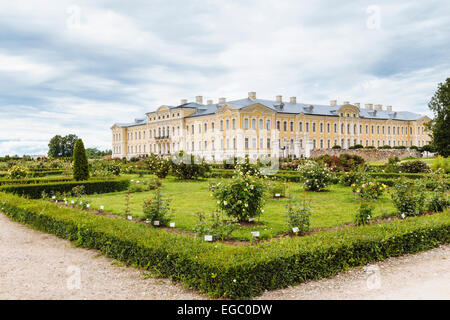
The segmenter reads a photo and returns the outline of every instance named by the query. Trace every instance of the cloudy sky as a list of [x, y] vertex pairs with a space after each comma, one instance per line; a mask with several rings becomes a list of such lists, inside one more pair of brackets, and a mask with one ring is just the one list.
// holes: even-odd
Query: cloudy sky
[[450, 1], [382, 1], [218, 0], [66, 1], [0, 0], [0, 154], [46, 154], [48, 141], [53, 135], [74, 133], [83, 139], [87, 147], [110, 148], [110, 127], [116, 122], [128, 122], [163, 104], [175, 105], [184, 98], [194, 101], [196, 94], [215, 101], [222, 96], [229, 100], [246, 97], [248, 91], [256, 91], [259, 98], [274, 99], [275, 95], [296, 96], [299, 102], [325, 104], [332, 100], [392, 105], [395, 110], [408, 110], [429, 115], [427, 104], [439, 83], [450, 75]]

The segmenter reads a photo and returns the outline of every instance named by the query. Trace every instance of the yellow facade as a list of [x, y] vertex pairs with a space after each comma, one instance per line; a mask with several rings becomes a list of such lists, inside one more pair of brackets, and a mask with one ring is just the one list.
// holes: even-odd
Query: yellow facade
[[[164, 156], [181, 150], [204, 157], [209, 160], [220, 160], [234, 156], [241, 157], [248, 155], [252, 158], [274, 156], [291, 157], [309, 156], [310, 149], [326, 149], [338, 145], [345, 148], [358, 144], [377, 147], [385, 145], [396, 146], [424, 146], [431, 140], [424, 124], [430, 120], [428, 117], [407, 113], [378, 110], [361, 110], [357, 104], [346, 103], [339, 106], [316, 106], [292, 103], [285, 103], [289, 108], [283, 109], [281, 100], [271, 102], [252, 99], [249, 93], [249, 98], [227, 103], [223, 102], [219, 104], [185, 103], [175, 107], [162, 106], [155, 111], [146, 114], [146, 119], [137, 120], [133, 123], [124, 125], [116, 124], [112, 127], [113, 158], [145, 156], [154, 153]], [[372, 115], [387, 115], [391, 118], [378, 118]]]

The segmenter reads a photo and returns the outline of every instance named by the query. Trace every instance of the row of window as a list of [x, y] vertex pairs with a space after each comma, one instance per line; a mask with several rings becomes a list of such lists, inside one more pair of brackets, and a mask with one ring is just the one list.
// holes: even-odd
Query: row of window
[[[211, 151], [215, 151], [215, 141], [211, 140], [210, 146], [207, 141], [198, 141], [196, 146], [194, 140], [187, 144], [187, 151], [194, 152], [205, 151], [209, 151], [209, 146], [211, 147]], [[264, 139], [260, 137], [259, 141], [255, 138], [251, 138], [251, 148], [255, 150], [258, 146], [260, 149], [271, 149], [271, 142], [270, 138]], [[232, 140], [228, 139], [221, 139], [220, 148], [219, 150], [237, 150], [237, 142], [235, 137]], [[154, 144], [149, 146], [149, 152], [158, 153], [170, 153], [170, 144]], [[145, 143], [144, 145], [128, 146], [128, 153], [133, 154], [147, 153]], [[388, 140], [387, 145], [394, 146], [404, 146], [408, 147], [413, 145], [412, 141], [392, 140]], [[339, 146], [348, 147], [358, 144], [363, 145], [363, 140], [359, 140], [359, 144], [356, 138], [353, 141], [349, 139], [341, 139]], [[386, 140], [377, 140], [375, 146], [375, 140], [365, 140], [365, 146], [372, 146], [380, 147], [386, 144]], [[313, 149], [319, 148], [321, 149], [325, 148], [325, 141], [322, 139], [319, 140], [319, 144], [317, 146], [317, 140], [313, 138]], [[250, 149], [250, 138], [245, 137], [244, 140], [244, 149]], [[294, 140], [292, 138], [290, 142], [286, 143], [286, 147], [293, 151], [294, 147]], [[112, 148], [114, 154], [121, 154], [121, 148], [119, 145]], [[329, 138], [326, 142], [326, 148], [332, 148], [332, 142]], [[418, 146], [423, 146], [428, 142], [424, 141], [418, 141]], [[303, 150], [303, 140], [299, 139], [299, 147]], [[334, 138], [333, 146], [338, 145], [338, 140]], [[174, 151], [177, 144], [179, 148], [179, 143], [173, 143], [172, 147]], [[279, 145], [281, 146], [281, 140], [278, 140]]]

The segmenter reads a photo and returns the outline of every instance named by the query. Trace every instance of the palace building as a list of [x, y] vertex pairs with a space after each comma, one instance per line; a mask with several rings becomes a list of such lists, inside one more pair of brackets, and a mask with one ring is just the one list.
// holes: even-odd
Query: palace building
[[358, 103], [343, 102], [339, 105], [335, 99], [328, 105], [305, 104], [297, 102], [296, 97], [292, 97], [287, 101], [283, 101], [282, 96], [276, 96], [275, 100], [258, 99], [255, 92], [249, 92], [247, 98], [231, 101], [221, 98], [215, 103], [208, 99], [204, 105], [202, 96], [197, 96], [195, 103], [184, 100], [177, 106], [161, 106], [155, 111], [147, 113], [143, 119], [137, 119], [131, 123], [117, 123], [112, 126], [112, 158], [130, 158], [154, 154], [165, 156], [182, 150], [188, 153], [201, 156], [208, 160], [220, 160], [235, 156], [240, 157], [247, 155], [251, 158], [264, 157], [292, 157], [309, 156], [310, 149], [326, 149], [338, 145], [345, 149], [356, 144], [378, 147], [385, 145], [396, 146], [423, 146], [429, 143], [430, 137], [424, 124], [432, 119], [425, 116], [407, 111], [396, 111], [390, 106], [367, 104], [363, 107]]

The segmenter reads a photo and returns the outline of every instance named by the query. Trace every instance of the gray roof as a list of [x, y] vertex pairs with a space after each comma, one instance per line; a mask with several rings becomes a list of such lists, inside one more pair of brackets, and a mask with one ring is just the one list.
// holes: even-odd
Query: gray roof
[[[240, 109], [256, 104], [260, 104], [280, 113], [288, 113], [297, 114], [302, 113], [308, 115], [338, 116], [338, 111], [343, 105], [334, 106], [313, 104], [297, 103], [283, 102], [281, 108], [280, 103], [272, 100], [258, 99], [253, 100], [246, 98], [227, 102], [223, 104], [203, 105], [199, 107], [197, 112], [189, 116], [190, 117], [202, 116], [215, 113], [217, 109], [221, 107], [225, 104], [235, 108]], [[376, 110], [360, 109], [359, 114], [361, 118], [380, 119], [388, 119], [409, 121], [412, 120], [416, 120], [422, 117], [422, 115], [406, 111], [398, 111]]]
[[[193, 108], [197, 110], [188, 118], [213, 114], [221, 107], [225, 105], [228, 105], [237, 109], [241, 109], [247, 107], [257, 104], [260, 104], [280, 113], [286, 113], [297, 114], [302, 113], [306, 115], [338, 116], [338, 111], [343, 105], [332, 106], [328, 105], [283, 102], [281, 107], [279, 102], [271, 100], [259, 99], [252, 100], [247, 98], [227, 102], [223, 104], [215, 104], [205, 105], [192, 102], [176, 106], [166, 106], [170, 109], [179, 108]], [[406, 111], [371, 110], [360, 108], [359, 111], [359, 116], [362, 118], [386, 120], [389, 119], [395, 120], [410, 121], [417, 120], [423, 117], [422, 115]], [[131, 127], [146, 124], [146, 119], [135, 119], [134, 123], [117, 124], [122, 127]]]

